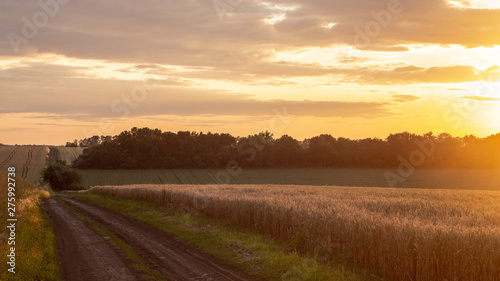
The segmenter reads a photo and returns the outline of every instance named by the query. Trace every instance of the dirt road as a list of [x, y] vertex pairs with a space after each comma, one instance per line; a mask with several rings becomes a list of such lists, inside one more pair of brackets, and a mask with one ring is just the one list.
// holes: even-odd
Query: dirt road
[[206, 254], [182, 242], [168, 234], [128, 217], [102, 207], [96, 206], [70, 198], [61, 196], [60, 199], [64, 204], [54, 199], [47, 199], [43, 207], [51, 218], [58, 243], [58, 248], [61, 259], [62, 273], [64, 280], [143, 280], [141, 273], [136, 270], [126, 258], [115, 249], [86, 222], [79, 218], [78, 214], [99, 223], [131, 247], [137, 253], [153, 268], [162, 274], [166, 280], [202, 280], [207, 281], [262, 280], [251, 276], [236, 268], [225, 264]]

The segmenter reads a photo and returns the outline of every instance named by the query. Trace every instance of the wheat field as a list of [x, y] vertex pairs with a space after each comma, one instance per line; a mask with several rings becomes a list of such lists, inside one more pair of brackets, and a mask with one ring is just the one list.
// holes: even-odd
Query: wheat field
[[211, 216], [229, 219], [240, 225], [258, 229], [259, 232], [280, 240], [291, 242], [297, 251], [312, 253], [326, 259], [338, 253], [344, 254], [355, 264], [372, 270], [385, 280], [447, 280], [480, 281], [500, 280], [500, 191], [486, 191], [371, 188], [363, 187], [247, 185], [204, 186], [196, 185], [130, 185], [126, 186], [101, 186], [91, 189], [92, 193], [147, 200], [179, 209], [193, 209], [201, 211]]
[[12, 166], [16, 167], [17, 175], [32, 183], [38, 184], [41, 176], [42, 171], [46, 165], [46, 160], [49, 149], [45, 146], [0, 146], [0, 171], [7, 171], [7, 168]]
[[69, 165], [83, 153], [84, 147], [54, 147], [57, 151], [57, 156], [58, 160], [64, 161]]

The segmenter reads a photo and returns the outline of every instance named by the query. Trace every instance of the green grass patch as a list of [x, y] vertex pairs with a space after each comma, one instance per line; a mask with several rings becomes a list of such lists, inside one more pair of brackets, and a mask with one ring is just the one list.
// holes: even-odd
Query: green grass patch
[[[10, 232], [6, 227], [7, 221], [7, 173], [0, 173], [0, 211], [0, 223], [2, 226], [0, 229], [0, 280], [42, 280], [46, 281], [55, 280], [60, 280], [59, 269], [59, 263], [56, 246], [56, 241], [49, 218], [40, 210], [39, 204], [42, 199], [50, 196], [48, 192], [35, 185], [28, 182], [19, 177], [15, 177], [16, 183], [16, 216], [18, 220], [16, 224], [15, 246], [7, 243]], [[15, 247], [16, 261], [15, 274], [7, 271], [11, 267], [7, 264], [9, 251], [13, 246]]]
[[[83, 176], [82, 186], [87, 187], [102, 185], [159, 184], [216, 184], [211, 175], [221, 173], [227, 176], [227, 184], [257, 184], [300, 185], [349, 186], [384, 187], [390, 187], [385, 177], [387, 171], [398, 175], [397, 169], [358, 169], [312, 168], [280, 169], [254, 169], [246, 168], [237, 175], [229, 175], [226, 170], [208, 169], [177, 169], [139, 170], [91, 170], [79, 169], [78, 172]], [[491, 190], [498, 190], [500, 175], [496, 169], [418, 169], [412, 176], [405, 179], [404, 183], [400, 183], [396, 187], [417, 188], [460, 189]]]
[[287, 251], [285, 246], [280, 244], [253, 231], [236, 226], [225, 220], [210, 218], [201, 213], [176, 210], [145, 201], [92, 194], [71, 194], [76, 198], [112, 209], [167, 232], [217, 258], [240, 268], [252, 274], [268, 280], [340, 280], [344, 281], [371, 280], [366, 277], [361, 277], [343, 265], [322, 264], [312, 256], [306, 256], [293, 252]]

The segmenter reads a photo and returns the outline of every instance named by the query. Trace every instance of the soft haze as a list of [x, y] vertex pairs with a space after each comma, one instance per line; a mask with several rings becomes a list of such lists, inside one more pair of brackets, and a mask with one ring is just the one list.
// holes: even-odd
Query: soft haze
[[68, 0], [15, 1], [5, 0], [0, 3], [0, 119], [0, 144], [58, 144], [92, 135], [112, 135], [134, 126], [145, 126], [170, 131], [182, 130], [224, 132], [242, 136], [269, 129], [277, 136], [287, 134], [300, 139], [324, 133], [352, 138], [385, 137], [390, 133], [409, 131], [416, 133], [447, 131], [454, 135], [474, 134], [478, 137], [500, 132], [500, 5], [499, 1], [393, 0], [230, 1], [224, 0], [148, 0], [142, 1], [90, 0], [86, 1]]

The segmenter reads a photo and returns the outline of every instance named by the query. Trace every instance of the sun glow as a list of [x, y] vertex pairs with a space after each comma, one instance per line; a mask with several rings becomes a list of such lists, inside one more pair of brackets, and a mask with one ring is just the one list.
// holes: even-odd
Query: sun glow
[[500, 9], [500, 2], [497, 0], [474, 0], [470, 1], [458, 0], [451, 0], [447, 2], [454, 7], [462, 8], [475, 9]]
[[500, 9], [500, 1], [496, 0], [474, 0], [475, 3], [482, 8], [491, 9]]

